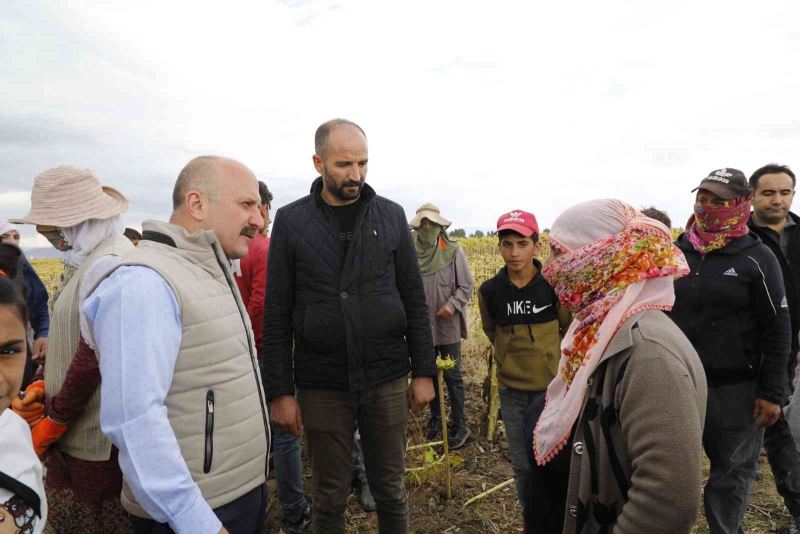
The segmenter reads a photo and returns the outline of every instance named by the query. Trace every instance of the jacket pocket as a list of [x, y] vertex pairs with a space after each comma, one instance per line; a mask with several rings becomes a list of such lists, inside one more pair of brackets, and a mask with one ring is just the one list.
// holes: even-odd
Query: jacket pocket
[[214, 419], [214, 390], [208, 390], [206, 396], [205, 421], [204, 461], [203, 466], [203, 472], [206, 473], [210, 472], [213, 456], [213, 441]]

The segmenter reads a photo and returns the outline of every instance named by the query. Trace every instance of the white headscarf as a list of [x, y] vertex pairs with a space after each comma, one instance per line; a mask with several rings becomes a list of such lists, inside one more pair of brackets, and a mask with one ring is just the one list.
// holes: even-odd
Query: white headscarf
[[0, 220], [0, 236], [4, 234], [8, 233], [12, 231], [16, 231], [19, 233], [19, 228], [6, 220]]
[[120, 215], [105, 219], [90, 219], [71, 227], [62, 228], [66, 240], [72, 248], [63, 255], [65, 263], [78, 269], [84, 261], [102, 241], [114, 235], [122, 235], [124, 229]]

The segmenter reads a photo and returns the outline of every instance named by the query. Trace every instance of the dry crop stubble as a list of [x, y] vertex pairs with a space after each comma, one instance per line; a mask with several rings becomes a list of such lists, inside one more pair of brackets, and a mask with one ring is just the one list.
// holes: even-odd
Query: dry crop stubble
[[[511, 472], [504, 445], [505, 437], [501, 433], [491, 445], [478, 433], [486, 407], [480, 398], [481, 386], [487, 376], [488, 341], [480, 328], [477, 294], [480, 284], [494, 275], [504, 265], [497, 249], [497, 236], [458, 239], [465, 251], [475, 283], [468, 313], [469, 337], [462, 345], [464, 376], [467, 387], [467, 414], [474, 436], [465, 448], [454, 452], [464, 459], [453, 472], [453, 498], [449, 503], [442, 498], [444, 485], [440, 472], [432, 472], [429, 479], [409, 488], [412, 533], [455, 532], [521, 532], [520, 512], [512, 487], [495, 494], [463, 511], [461, 506], [467, 499], [508, 478]], [[749, 534], [783, 534], [788, 532], [788, 513], [776, 491], [770, 468], [762, 454], [761, 463], [764, 479], [753, 484], [753, 497], [743, 523], [744, 530]], [[365, 514], [359, 508], [355, 499], [350, 499], [347, 515], [348, 533], [377, 532], [374, 514]], [[57, 286], [63, 269], [61, 260], [47, 259], [30, 261], [51, 294]], [[409, 428], [409, 444], [423, 443], [428, 414], [411, 417]], [[263, 532], [278, 532], [279, 524], [278, 506], [273, 506]], [[424, 449], [415, 453], [410, 451], [406, 461], [408, 466], [424, 464]], [[701, 511], [693, 533], [709, 532]], [[542, 237], [542, 261], [549, 253], [546, 232]], [[305, 481], [306, 491], [310, 492], [310, 473], [306, 464]], [[704, 477], [708, 477], [708, 463], [704, 460]], [[676, 238], [680, 230], [673, 229]]]

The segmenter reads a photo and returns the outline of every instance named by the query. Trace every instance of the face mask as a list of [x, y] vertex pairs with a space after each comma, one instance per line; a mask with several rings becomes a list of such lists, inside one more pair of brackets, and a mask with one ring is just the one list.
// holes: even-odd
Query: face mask
[[44, 236], [51, 244], [55, 248], [60, 251], [65, 252], [72, 249], [72, 247], [67, 241], [61, 229], [57, 227], [47, 226], [37, 226], [37, 232]]
[[441, 227], [436, 225], [430, 226], [420, 227], [418, 231], [419, 239], [424, 243], [428, 245], [434, 245], [441, 231]]

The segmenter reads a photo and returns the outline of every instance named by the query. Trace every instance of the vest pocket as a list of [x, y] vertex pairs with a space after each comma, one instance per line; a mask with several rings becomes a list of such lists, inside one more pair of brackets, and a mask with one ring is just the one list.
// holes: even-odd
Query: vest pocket
[[203, 472], [208, 473], [211, 468], [213, 453], [213, 439], [214, 417], [214, 390], [208, 390], [206, 397], [205, 439], [204, 452]]

